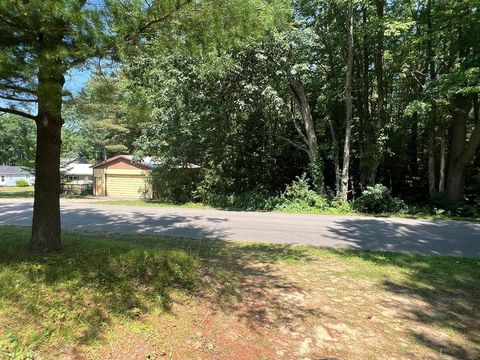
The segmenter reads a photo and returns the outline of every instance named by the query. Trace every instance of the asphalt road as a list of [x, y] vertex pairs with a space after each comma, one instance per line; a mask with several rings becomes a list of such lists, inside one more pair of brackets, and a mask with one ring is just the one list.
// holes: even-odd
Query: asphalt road
[[[480, 257], [480, 223], [438, 220], [434, 221], [409, 219], [347, 216], [313, 215], [258, 212], [244, 212], [203, 209], [171, 208], [109, 205], [64, 199], [62, 203], [62, 228], [67, 229], [102, 232], [143, 234], [198, 238], [207, 238], [289, 244], [299, 244], [338, 248], [355, 248], [372, 250], [475, 257]], [[32, 213], [32, 199], [0, 199], [0, 225], [15, 225], [30, 226]]]

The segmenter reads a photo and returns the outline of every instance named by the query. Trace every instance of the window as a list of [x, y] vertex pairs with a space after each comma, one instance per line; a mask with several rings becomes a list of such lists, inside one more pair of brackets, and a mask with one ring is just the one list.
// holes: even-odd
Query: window
[[5, 176], [2, 175], [1, 178], [1, 182], [5, 182]]

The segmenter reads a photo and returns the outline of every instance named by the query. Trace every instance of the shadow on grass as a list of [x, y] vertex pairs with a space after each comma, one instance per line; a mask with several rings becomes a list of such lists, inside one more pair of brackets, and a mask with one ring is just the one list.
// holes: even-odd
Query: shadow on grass
[[[387, 252], [377, 252], [346, 250], [330, 250], [334, 253], [346, 259], [353, 258], [362, 260], [377, 265], [393, 266], [403, 270], [406, 276], [403, 280], [384, 279], [381, 283], [384, 289], [391, 293], [402, 297], [419, 301], [421, 305], [405, 306], [400, 302], [384, 303], [386, 307], [400, 307], [405, 318], [417, 325], [410, 328], [410, 334], [417, 342], [438, 352], [459, 359], [478, 359], [480, 352], [480, 259], [399, 254]], [[470, 345], [461, 345], [455, 341], [455, 337], [444, 336], [431, 332], [427, 326], [443, 330], [444, 333], [461, 333]]]
[[[136, 236], [135, 241], [145, 247], [158, 247], [180, 250], [184, 251], [200, 261], [202, 280], [195, 294], [223, 312], [234, 314], [252, 329], [268, 326], [272, 328], [293, 328], [295, 323], [313, 315], [320, 316], [316, 309], [307, 307], [303, 304], [290, 300], [291, 295], [305, 294], [305, 290], [291, 278], [287, 277], [276, 269], [275, 265], [281, 262], [307, 262], [314, 259], [311, 249], [306, 247], [275, 244], [249, 243], [236, 243], [215, 239], [195, 239], [167, 237], [158, 239], [147, 236]], [[119, 236], [118, 240], [132, 242], [127, 236]]]
[[[201, 228], [191, 228], [193, 233], [202, 235], [204, 239], [173, 238], [131, 235], [97, 234], [64, 231], [64, 254], [32, 257], [25, 252], [29, 228], [0, 227], [0, 300], [11, 315], [4, 322], [4, 327], [27, 333], [30, 326], [36, 333], [53, 329], [53, 333], [68, 334], [75, 346], [101, 339], [114, 318], [138, 319], [155, 310], [168, 311], [177, 292], [194, 294], [219, 311], [233, 314], [255, 330], [266, 326], [279, 331], [281, 327], [293, 330], [302, 320], [313, 317], [322, 320], [323, 314], [316, 308], [297, 300], [309, 291], [295, 281], [295, 276], [278, 271], [278, 262], [290, 263], [315, 261], [320, 267], [323, 254], [334, 255], [339, 264], [348, 264], [352, 268], [358, 265], [360, 271], [368, 271], [366, 264], [378, 265], [380, 273], [383, 266], [398, 268], [405, 276], [390, 278], [386, 273], [379, 276], [382, 288], [390, 294], [419, 300], [427, 306], [408, 307], [399, 313], [419, 325], [411, 329], [411, 336], [424, 346], [457, 358], [473, 359], [480, 353], [478, 347], [480, 336], [480, 259], [426, 256], [352, 250], [317, 250], [305, 247], [251, 243], [233, 243], [215, 239], [223, 235], [217, 231]], [[470, 344], [458, 344], [454, 338], [442, 338], [427, 332], [433, 326], [463, 334]], [[350, 231], [354, 240], [362, 241], [361, 231], [373, 231], [378, 228], [357, 228], [357, 222], [345, 225], [342, 231]], [[175, 218], [162, 218], [162, 225], [167, 229], [183, 219]], [[110, 219], [113, 226], [124, 219]], [[403, 306], [391, 302], [385, 306]], [[139, 225], [145, 220], [139, 217]]]
[[253, 327], [265, 325], [267, 307], [286, 317], [302, 317], [305, 309], [292, 307], [278, 299], [273, 299], [263, 307], [250, 307], [235, 309], [236, 301], [232, 301], [232, 296], [240, 299], [247, 290], [245, 284], [250, 280], [249, 297], [255, 296], [257, 300], [269, 300], [258, 288], [276, 287], [283, 292], [302, 291], [299, 287], [272, 271], [268, 265], [282, 260], [289, 261], [306, 260], [309, 253], [299, 248], [258, 244], [241, 246], [214, 239], [206, 240], [106, 234], [105, 235], [74, 232], [63, 232], [63, 254], [29, 255], [26, 251], [30, 228], [1, 226], [0, 234], [0, 304], [10, 316], [4, 317], [0, 314], [0, 355], [2, 348], [1, 333], [9, 332], [23, 347], [33, 351], [41, 342], [35, 340], [45, 334], [43, 341], [47, 341], [50, 335], [70, 340], [74, 347], [101, 339], [115, 319], [134, 321], [156, 311], [169, 311], [174, 298], [183, 294], [195, 294], [226, 311], [235, 311]]

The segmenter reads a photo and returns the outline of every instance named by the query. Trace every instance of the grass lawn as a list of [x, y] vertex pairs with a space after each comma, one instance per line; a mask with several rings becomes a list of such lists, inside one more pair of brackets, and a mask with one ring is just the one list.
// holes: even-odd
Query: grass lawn
[[27, 187], [0, 187], [0, 198], [32, 198], [34, 195], [34, 188], [33, 186], [29, 186]]
[[348, 250], [334, 250], [276, 245], [122, 235], [110, 235], [63, 232], [63, 254], [32, 256], [25, 252], [30, 229], [2, 226], [0, 233], [0, 359], [75, 359], [315, 359], [334, 357], [345, 359], [479, 359], [480, 349], [480, 259], [393, 254]]

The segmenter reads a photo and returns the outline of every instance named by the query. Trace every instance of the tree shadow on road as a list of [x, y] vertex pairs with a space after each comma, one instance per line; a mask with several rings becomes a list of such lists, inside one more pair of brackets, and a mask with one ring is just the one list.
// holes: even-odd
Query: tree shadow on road
[[469, 257], [480, 257], [480, 223], [462, 222], [444, 220], [426, 221], [416, 221], [404, 220], [392, 221], [359, 217], [357, 218], [345, 218], [334, 222], [335, 226], [328, 227], [328, 233], [333, 237], [343, 239], [346, 247], [368, 250], [397, 252], [402, 253], [414, 253], [438, 255], [446, 254]]

